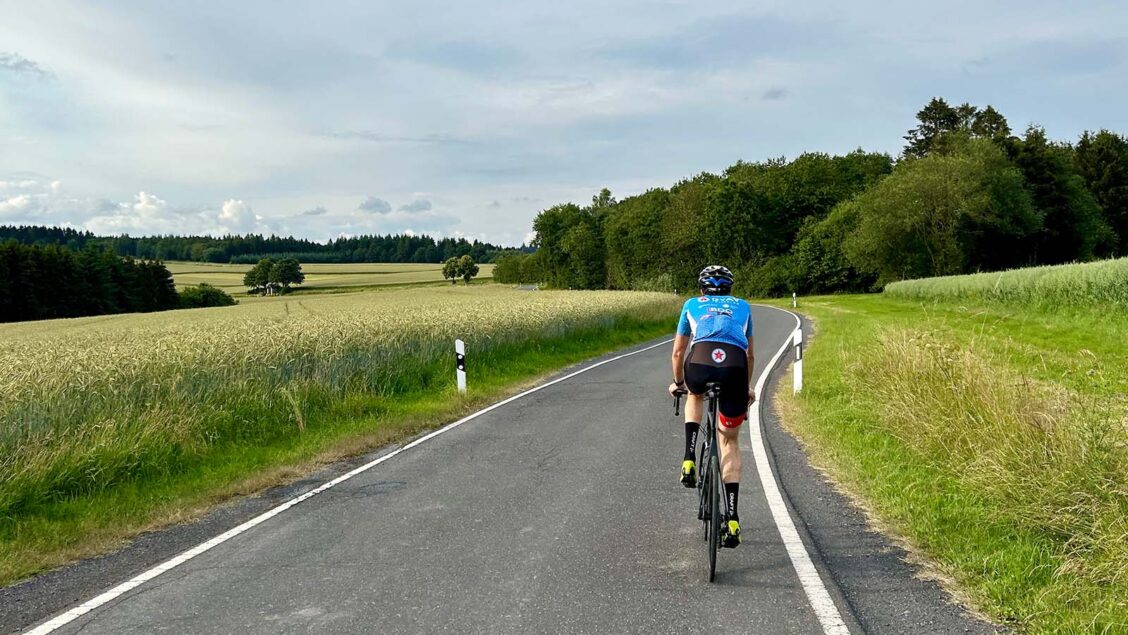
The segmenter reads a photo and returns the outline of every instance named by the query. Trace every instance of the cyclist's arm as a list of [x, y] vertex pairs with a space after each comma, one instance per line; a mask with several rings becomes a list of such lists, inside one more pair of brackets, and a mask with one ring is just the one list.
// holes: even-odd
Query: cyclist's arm
[[672, 357], [671, 359], [674, 382], [680, 386], [684, 383], [684, 357], [690, 341], [690, 337], [685, 335], [675, 335]]

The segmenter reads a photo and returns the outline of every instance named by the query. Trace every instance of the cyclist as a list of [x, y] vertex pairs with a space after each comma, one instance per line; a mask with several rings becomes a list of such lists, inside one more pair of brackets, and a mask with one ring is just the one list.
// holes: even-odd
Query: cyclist
[[749, 381], [754, 364], [751, 308], [747, 302], [731, 295], [734, 277], [727, 267], [713, 265], [701, 270], [698, 281], [702, 296], [689, 300], [683, 305], [675, 339], [672, 359], [673, 381], [668, 392], [688, 391], [685, 413], [686, 442], [680, 481], [686, 488], [696, 487], [695, 445], [703, 412], [703, 395], [707, 382], [719, 382], [722, 388], [719, 400], [718, 443], [729, 522], [721, 526], [721, 542], [724, 547], [734, 548], [740, 544], [740, 528], [737, 509], [741, 464], [738, 431], [756, 397]]

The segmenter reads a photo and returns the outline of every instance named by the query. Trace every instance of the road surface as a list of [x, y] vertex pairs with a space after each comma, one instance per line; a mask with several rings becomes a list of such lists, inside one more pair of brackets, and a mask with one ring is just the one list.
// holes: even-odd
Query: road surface
[[[664, 391], [670, 379], [669, 345], [652, 342], [635, 354], [611, 361], [522, 397], [416, 445], [316, 495], [60, 626], [55, 633], [295, 633], [316, 632], [497, 633], [712, 632], [723, 633], [991, 633], [996, 629], [968, 616], [933, 583], [920, 580], [883, 537], [867, 531], [862, 517], [823, 481], [773, 416], [770, 395], [783, 372], [780, 363], [761, 401], [768, 462], [801, 542], [791, 545], [807, 556], [818, 573], [803, 584], [767, 501], [747, 430], [741, 433], [745, 455], [741, 502], [744, 545], [720, 552], [716, 583], [707, 583], [706, 554], [694, 514], [696, 494], [677, 484], [684, 432]], [[205, 521], [144, 539], [130, 549], [0, 591], [0, 631], [18, 632], [42, 623], [285, 500], [274, 494], [221, 510]], [[757, 377], [790, 336], [797, 318], [776, 308], [754, 308]], [[819, 617], [809, 586], [821, 588], [839, 628]], [[337, 475], [327, 473], [285, 489], [287, 498], [312, 489]], [[340, 474], [381, 452], [336, 470]]]

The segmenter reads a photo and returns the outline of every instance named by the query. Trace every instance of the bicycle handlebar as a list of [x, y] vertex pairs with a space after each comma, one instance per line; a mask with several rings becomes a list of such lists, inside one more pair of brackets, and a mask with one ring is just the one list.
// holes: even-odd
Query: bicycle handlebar
[[680, 406], [683, 395], [684, 396], [689, 392], [685, 390], [676, 390], [674, 393], [675, 405], [674, 409], [675, 417], [680, 416]]

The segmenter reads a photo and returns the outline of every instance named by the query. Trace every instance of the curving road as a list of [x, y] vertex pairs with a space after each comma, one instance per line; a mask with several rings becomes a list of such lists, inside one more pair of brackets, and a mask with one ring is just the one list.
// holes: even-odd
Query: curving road
[[[385, 460], [61, 625], [56, 633], [210, 633], [389, 632], [572, 633], [615, 632], [682, 633], [713, 629], [720, 633], [907, 633], [994, 632], [950, 603], [935, 584], [920, 580], [883, 537], [866, 531], [864, 520], [811, 469], [795, 442], [778, 428], [768, 399], [761, 399], [768, 463], [787, 504], [776, 511], [791, 519], [800, 537], [789, 553], [769, 506], [747, 435], [741, 509], [746, 542], [739, 549], [720, 552], [717, 581], [709, 585], [699, 525], [693, 516], [694, 494], [676, 483], [683, 432], [663, 391], [669, 380], [669, 343], [639, 351], [597, 366], [505, 404]], [[0, 631], [19, 631], [41, 623], [281, 502], [276, 492], [221, 511], [201, 523], [146, 538], [120, 554], [72, 567], [0, 592]], [[795, 316], [775, 308], [754, 308], [758, 376], [794, 330]], [[313, 489], [334, 473], [286, 489], [286, 498]], [[815, 569], [801, 579], [795, 549], [807, 556]], [[817, 611], [811, 585], [823, 590], [828, 605]]]

